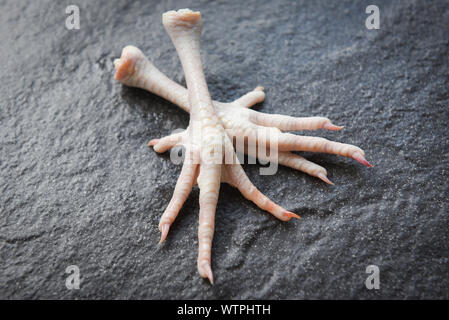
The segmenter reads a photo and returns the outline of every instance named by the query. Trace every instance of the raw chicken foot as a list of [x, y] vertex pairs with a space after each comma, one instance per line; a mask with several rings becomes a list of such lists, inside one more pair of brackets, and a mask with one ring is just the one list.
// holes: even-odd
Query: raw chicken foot
[[[241, 167], [235, 154], [232, 143], [216, 115], [204, 76], [200, 54], [200, 37], [202, 26], [202, 20], [199, 12], [194, 12], [187, 10], [170, 11], [163, 14], [163, 24], [173, 43], [179, 55], [186, 79], [188, 91], [188, 104], [190, 108], [190, 118], [189, 127], [181, 134], [185, 152], [184, 163], [171, 200], [160, 220], [161, 242], [166, 238], [170, 227], [190, 192], [196, 181], [200, 190], [200, 208], [198, 234], [199, 247], [197, 264], [200, 275], [213, 283], [213, 276], [211, 266], [211, 253], [215, 214], [219, 191], [221, 182], [226, 182], [238, 188], [243, 195], [262, 209], [269, 212], [281, 220], [287, 221], [294, 217], [299, 219], [299, 216], [286, 210], [269, 199], [258, 190], [250, 181]], [[161, 152], [175, 146], [166, 143], [162, 140], [153, 142], [155, 149]], [[232, 163], [223, 163], [224, 158], [232, 157]]]
[[[254, 105], [263, 101], [265, 97], [263, 87], [259, 86], [233, 102], [227, 103], [213, 101], [215, 112], [229, 137], [233, 140], [238, 140], [246, 137], [263, 145], [270, 145], [267, 139], [263, 140], [257, 133], [266, 128], [283, 131], [326, 129], [336, 131], [344, 128], [333, 124], [326, 117], [295, 117], [273, 114], [267, 114], [248, 109]], [[116, 71], [115, 78], [125, 85], [144, 89], [164, 98], [188, 112], [190, 111], [187, 89], [169, 79], [150, 62], [139, 49], [133, 46], [126, 46], [122, 52], [121, 58], [114, 61]], [[300, 156], [288, 151], [302, 151], [325, 152], [350, 157], [367, 166], [373, 166], [365, 160], [364, 151], [356, 146], [340, 143], [317, 137], [298, 136], [287, 133], [279, 132], [278, 145], [279, 150], [277, 160], [279, 164], [293, 168], [319, 178], [329, 184], [333, 184], [327, 177], [326, 169]], [[149, 145], [154, 146], [155, 152], [164, 152], [175, 146], [184, 137], [184, 133], [178, 133], [158, 139], [151, 140]], [[244, 148], [237, 144], [237, 151], [247, 153], [262, 160], [267, 161], [263, 153], [256, 153], [253, 148]]]
[[[181, 143], [186, 149], [183, 167], [172, 198], [160, 221], [161, 242], [166, 238], [169, 229], [196, 181], [200, 189], [200, 214], [198, 234], [199, 243], [198, 262], [198, 270], [201, 276], [208, 279], [213, 283], [211, 264], [211, 251], [214, 228], [214, 219], [219, 190], [221, 182], [226, 182], [238, 188], [245, 197], [283, 221], [300, 217], [284, 209], [267, 198], [251, 183], [241, 167], [235, 154], [230, 137], [248, 136], [259, 144], [277, 147], [276, 139], [272, 140], [272, 134], [265, 138], [255, 134], [256, 129], [266, 127], [280, 136], [278, 145], [280, 149], [278, 162], [316, 176], [329, 183], [325, 169], [287, 151], [297, 150], [333, 153], [351, 157], [368, 166], [372, 166], [365, 160], [363, 150], [357, 147], [313, 137], [302, 137], [280, 132], [280, 130], [308, 130], [319, 129], [338, 130], [342, 128], [334, 125], [326, 118], [315, 117], [309, 118], [297, 118], [279, 115], [269, 115], [246, 109], [264, 100], [263, 88], [259, 87], [231, 103], [212, 102], [203, 73], [199, 49], [199, 41], [202, 25], [200, 13], [187, 10], [177, 11], [169, 11], [163, 15], [163, 23], [176, 48], [184, 70], [188, 90], [168, 79], [150, 63], [137, 48], [128, 46], [123, 50], [122, 57], [113, 62], [117, 71], [116, 79], [127, 85], [144, 88], [165, 98], [191, 113], [189, 127], [183, 132], [159, 139], [152, 139], [149, 144], [158, 152], [163, 152]], [[233, 162], [223, 164], [223, 158], [230, 154]], [[245, 121], [237, 121], [239, 114]]]

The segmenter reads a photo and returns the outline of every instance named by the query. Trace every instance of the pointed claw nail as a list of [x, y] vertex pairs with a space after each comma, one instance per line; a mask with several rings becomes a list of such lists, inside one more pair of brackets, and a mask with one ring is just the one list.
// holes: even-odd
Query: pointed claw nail
[[149, 141], [147, 145], [148, 146], [150, 147], [156, 145], [159, 141], [159, 139], [153, 139]]
[[324, 129], [329, 130], [336, 131], [340, 130], [344, 128], [344, 126], [339, 126], [335, 125], [330, 122], [326, 122], [323, 126]]
[[328, 179], [326, 175], [322, 173], [320, 173], [316, 176], [319, 178], [323, 181], [331, 185], [334, 185], [334, 183]]
[[256, 91], [263, 91], [264, 89], [264, 87], [262, 86], [258, 86], [253, 90]]
[[353, 152], [352, 158], [362, 164], [368, 167], [373, 167], [373, 165], [369, 163], [361, 153], [357, 152], [355, 152], [354, 154]]
[[213, 275], [211, 267], [209, 264], [203, 264], [203, 266], [206, 276], [212, 285], [214, 284], [213, 277]]
[[291, 218], [301, 219], [302, 218], [298, 215], [292, 212], [286, 211], [282, 214], [285, 216]]
[[162, 243], [166, 238], [167, 237], [170, 226], [169, 224], [165, 223], [161, 226], [161, 237], [159, 243]]

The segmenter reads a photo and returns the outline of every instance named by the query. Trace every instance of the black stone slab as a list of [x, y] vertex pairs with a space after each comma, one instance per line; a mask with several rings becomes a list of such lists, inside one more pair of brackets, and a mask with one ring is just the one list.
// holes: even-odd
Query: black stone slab
[[[1, 1], [0, 20], [0, 298], [66, 298], [136, 298], [163, 299], [262, 298], [266, 299], [337, 298], [448, 298], [449, 274], [448, 204], [449, 102], [449, 1], [375, 1], [380, 9], [380, 30], [365, 29], [366, 7], [373, 1], [183, 1], [170, 3], [155, 1]], [[349, 159], [331, 155], [304, 153], [305, 157], [327, 168], [335, 187], [283, 166], [275, 176], [259, 176], [259, 165], [244, 165], [246, 172], [257, 187], [286, 208], [302, 215], [302, 219], [283, 223], [254, 206], [230, 186], [222, 185], [217, 211], [213, 253], [214, 287], [198, 276], [196, 266], [198, 209], [198, 188], [193, 191], [172, 228], [165, 244], [159, 247], [158, 220], [170, 199], [181, 167], [171, 163], [168, 155], [159, 155], [145, 145], [150, 139], [160, 137], [188, 124], [188, 114], [164, 100], [142, 90], [126, 88], [113, 79], [113, 61], [129, 43], [137, 46], [169, 77], [185, 85], [183, 72], [174, 48], [161, 24], [162, 12], [187, 7], [203, 12], [202, 56], [210, 92], [215, 100], [231, 101], [260, 84], [266, 88], [267, 101], [255, 108], [264, 112], [304, 116], [325, 115], [346, 128], [340, 132], [314, 132], [310, 134], [361, 146], [375, 167], [368, 169]], [[81, 283], [80, 290], [67, 290], [65, 269], [72, 264], [80, 267]], [[80, 30], [67, 30], [65, 8], [72, 3], [80, 7]], [[366, 267], [373, 264], [380, 268], [380, 290], [369, 290], [365, 287]]]

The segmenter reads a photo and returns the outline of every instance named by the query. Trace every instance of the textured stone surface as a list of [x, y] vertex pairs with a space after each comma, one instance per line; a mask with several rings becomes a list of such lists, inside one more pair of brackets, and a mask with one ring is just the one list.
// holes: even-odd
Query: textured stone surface
[[[169, 3], [154, 1], [76, 1], [81, 11], [81, 30], [71, 32], [65, 28], [65, 7], [73, 1], [10, 1], [1, 1], [0, 20], [1, 61], [0, 114], [0, 298], [264, 298], [268, 299], [329, 298], [448, 298], [449, 277], [448, 154], [449, 3], [445, 1], [375, 1], [381, 11], [381, 30], [365, 29], [367, 1], [255, 1], [228, 3], [189, 2]], [[339, 133], [317, 132], [312, 134], [361, 146], [375, 167], [370, 170], [348, 159], [324, 154], [304, 154], [310, 159], [327, 168], [335, 188], [302, 173], [281, 167], [275, 177], [258, 176], [258, 165], [245, 165], [246, 173], [261, 190], [288, 209], [304, 216], [302, 220], [283, 223], [258, 209], [227, 184], [222, 186], [217, 212], [212, 265], [217, 284], [210, 286], [196, 271], [198, 204], [198, 188], [192, 193], [163, 246], [158, 246], [158, 220], [171, 196], [180, 168], [170, 162], [168, 155], [158, 155], [145, 143], [188, 124], [188, 115], [170, 103], [141, 90], [124, 87], [113, 79], [113, 60], [127, 43], [137, 45], [166, 75], [184, 84], [184, 76], [176, 53], [160, 21], [163, 11], [185, 7], [203, 11], [202, 54], [209, 87], [214, 100], [230, 101], [258, 85], [267, 87], [267, 100], [257, 108], [263, 112], [310, 116], [322, 114], [347, 127]], [[65, 288], [66, 266], [79, 265], [82, 281], [80, 290], [70, 291]], [[380, 267], [381, 290], [365, 289], [365, 268], [372, 263]]]

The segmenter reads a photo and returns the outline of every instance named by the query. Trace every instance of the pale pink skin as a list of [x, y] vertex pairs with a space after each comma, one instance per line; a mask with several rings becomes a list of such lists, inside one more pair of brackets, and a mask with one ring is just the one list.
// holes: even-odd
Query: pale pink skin
[[283, 220], [288, 220], [296, 215], [279, 206], [260, 193], [251, 183], [238, 163], [227, 165], [224, 169], [222, 163], [223, 157], [222, 150], [232, 150], [232, 144], [225, 132], [215, 112], [204, 76], [200, 54], [200, 38], [202, 22], [200, 13], [187, 10], [181, 10], [177, 12], [171, 10], [163, 15], [163, 24], [177, 51], [182, 64], [187, 84], [190, 109], [190, 121], [188, 133], [192, 133], [195, 130], [201, 130], [201, 137], [191, 134], [187, 135], [186, 148], [186, 158], [171, 201], [168, 207], [161, 218], [160, 227], [162, 234], [161, 241], [165, 238], [169, 228], [196, 180], [200, 190], [200, 208], [198, 234], [199, 248], [197, 266], [201, 276], [209, 279], [213, 284], [213, 276], [211, 266], [211, 254], [215, 214], [221, 180], [222, 176], [230, 183], [234, 185], [248, 198], [264, 209]]
[[[260, 86], [231, 103], [213, 102], [216, 114], [231, 139], [237, 137], [250, 136], [260, 144], [264, 143], [257, 134], [257, 129], [268, 128], [284, 131], [325, 129], [335, 131], [340, 130], [344, 127], [333, 125], [330, 120], [324, 117], [294, 117], [282, 115], [268, 114], [247, 109], [263, 101], [265, 97], [264, 88]], [[121, 58], [115, 60], [116, 79], [125, 85], [145, 89], [166, 99], [188, 112], [190, 108], [187, 89], [168, 78], [151, 63], [137, 47], [127, 45], [122, 52]], [[352, 158], [367, 166], [372, 166], [365, 160], [363, 150], [355, 146], [336, 142], [321, 138], [299, 136], [281, 132], [278, 148], [285, 151], [279, 152], [277, 162], [282, 165], [296, 169], [321, 179], [329, 184], [333, 184], [327, 177], [326, 169], [304, 158], [288, 151], [308, 151], [332, 153]], [[182, 140], [186, 133], [178, 133], [159, 139], [154, 139], [148, 144], [154, 146], [156, 152], [164, 152], [172, 148]], [[252, 149], [238, 150], [260, 158], [260, 154], [251, 154]], [[294, 138], [294, 143], [287, 141]], [[307, 142], [315, 143], [309, 146]]]
[[[163, 23], [176, 48], [182, 64], [187, 84], [187, 90], [169, 79], [164, 75], [147, 60], [140, 50], [132, 46], [125, 47], [120, 58], [115, 61], [116, 79], [127, 85], [143, 88], [161, 96], [179, 106], [191, 114], [189, 127], [185, 131], [159, 139], [152, 139], [149, 144], [158, 152], [164, 152], [181, 143], [186, 147], [186, 155], [181, 173], [176, 185], [173, 196], [160, 221], [161, 243], [165, 239], [172, 224], [196, 181], [200, 189], [200, 202], [198, 270], [201, 276], [209, 279], [213, 284], [213, 276], [211, 266], [211, 252], [216, 206], [221, 182], [226, 182], [238, 188], [245, 197], [283, 221], [287, 221], [300, 216], [286, 210], [263, 195], [249, 180], [235, 157], [232, 142], [229, 137], [251, 136], [258, 143], [270, 144], [270, 136], [262, 139], [255, 134], [256, 129], [263, 126], [279, 132], [278, 148], [283, 151], [278, 154], [278, 163], [306, 172], [331, 184], [325, 169], [291, 152], [296, 150], [333, 153], [353, 158], [365, 165], [372, 166], [365, 160], [363, 150], [351, 145], [339, 143], [316, 137], [298, 136], [287, 133], [280, 133], [281, 130], [313, 130], [317, 129], [338, 130], [342, 128], [332, 124], [329, 119], [321, 117], [298, 118], [280, 115], [270, 115], [247, 109], [251, 106], [264, 100], [263, 88], [259, 87], [231, 103], [212, 102], [205, 79], [200, 54], [200, 38], [202, 23], [200, 13], [187, 10], [169, 11], [163, 15]], [[214, 150], [224, 150], [234, 155], [235, 163], [222, 165], [217, 162], [208, 163], [209, 157], [215, 158], [224, 156]], [[201, 139], [191, 134], [193, 130], [201, 130]]]

